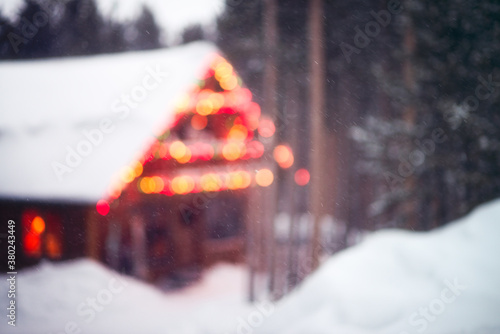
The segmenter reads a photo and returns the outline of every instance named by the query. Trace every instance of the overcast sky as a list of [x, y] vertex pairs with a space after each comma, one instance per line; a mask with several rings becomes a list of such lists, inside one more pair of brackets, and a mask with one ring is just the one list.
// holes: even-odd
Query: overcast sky
[[[224, 0], [96, 0], [103, 13], [110, 14], [114, 17], [122, 19], [132, 17], [137, 14], [143, 3], [147, 4], [153, 11], [158, 22], [166, 31], [168, 35], [168, 39], [171, 39], [186, 26], [195, 23], [208, 24], [214, 21], [215, 17], [223, 10]], [[0, 9], [9, 16], [16, 11], [19, 6], [23, 1], [21, 0], [0, 0]]]

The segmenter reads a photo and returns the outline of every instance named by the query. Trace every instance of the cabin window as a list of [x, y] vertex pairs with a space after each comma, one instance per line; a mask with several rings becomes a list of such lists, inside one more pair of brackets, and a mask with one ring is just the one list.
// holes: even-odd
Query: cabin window
[[22, 219], [23, 235], [23, 252], [27, 257], [36, 259], [44, 257], [52, 259], [57, 259], [61, 257], [62, 253], [62, 238], [60, 234], [62, 230], [58, 217], [51, 214], [46, 215], [36, 210], [28, 210], [23, 213]]

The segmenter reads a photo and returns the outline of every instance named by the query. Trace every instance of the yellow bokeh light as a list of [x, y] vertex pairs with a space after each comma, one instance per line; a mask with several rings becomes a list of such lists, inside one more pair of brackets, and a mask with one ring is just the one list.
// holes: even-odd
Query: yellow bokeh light
[[220, 81], [220, 86], [225, 90], [231, 90], [235, 89], [238, 83], [237, 77], [233, 75]]
[[262, 169], [258, 171], [257, 172], [255, 178], [257, 184], [262, 187], [266, 187], [272, 184], [274, 179], [273, 172], [268, 169]]
[[121, 180], [125, 183], [129, 183], [133, 181], [135, 177], [135, 172], [133, 168], [128, 166], [124, 166], [126, 167], [123, 167], [120, 174]]
[[243, 189], [249, 187], [251, 183], [251, 178], [249, 174], [249, 173], [243, 171], [239, 171], [237, 172], [233, 172], [229, 174], [228, 179], [228, 188], [232, 190], [241, 189]]
[[241, 146], [236, 143], [232, 142], [231, 143], [227, 143], [223, 148], [222, 153], [223, 156], [226, 160], [233, 161], [239, 158], [242, 152], [241, 148], [239, 147]]
[[202, 189], [205, 191], [210, 192], [216, 191], [220, 190], [222, 183], [220, 178], [217, 174], [211, 173], [212, 174], [207, 174], [202, 176], [200, 181]]
[[178, 176], [173, 179], [171, 183], [172, 189], [174, 193], [179, 194], [186, 194], [190, 192], [194, 189], [194, 181], [191, 177], [187, 176]]
[[187, 151], [187, 147], [180, 141], [175, 141], [170, 145], [169, 150], [170, 155], [175, 159], [179, 160], [180, 159], [184, 156], [185, 156]]
[[225, 102], [224, 96], [220, 93], [212, 93], [209, 98], [212, 103], [214, 112], [218, 110], [224, 105], [224, 100]]
[[178, 162], [182, 164], [184, 164], [190, 161], [192, 156], [192, 152], [191, 151], [187, 146], [186, 149], [185, 153], [181, 158], [177, 159]]
[[242, 141], [246, 139], [248, 135], [248, 129], [244, 126], [240, 124], [236, 125], [234, 125], [231, 129], [228, 134], [228, 139], [231, 140], [238, 140]]
[[197, 103], [196, 108], [196, 112], [201, 115], [205, 116], [210, 114], [213, 112], [214, 108], [212, 101], [209, 99], [202, 99]]
[[242, 171], [238, 173], [241, 175], [242, 179], [242, 183], [240, 188], [243, 189], [249, 187], [251, 183], [251, 177], [249, 173], [247, 172]]
[[215, 73], [215, 78], [220, 81], [231, 75], [233, 71], [233, 67], [228, 62], [224, 61], [222, 62], [221, 62], [216, 66]]

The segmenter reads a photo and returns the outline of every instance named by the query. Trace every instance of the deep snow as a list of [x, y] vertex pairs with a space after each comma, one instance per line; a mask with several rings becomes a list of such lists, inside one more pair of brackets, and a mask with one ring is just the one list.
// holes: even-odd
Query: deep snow
[[418, 233], [398, 230], [384, 230], [370, 234], [360, 245], [351, 248], [331, 258], [295, 292], [279, 303], [277, 310], [256, 333], [262, 334], [281, 333], [291, 334], [350, 333], [362, 334], [463, 333], [489, 334], [500, 333], [500, 214], [500, 199], [481, 206], [465, 217], [435, 231]]
[[[89, 260], [81, 260], [59, 264], [46, 263], [18, 274], [18, 315], [16, 328], [8, 327], [6, 318], [0, 322], [0, 332], [29, 334], [46, 333], [64, 333], [65, 326], [72, 322], [81, 329], [81, 333], [110, 333], [241, 334], [311, 334], [334, 333], [367, 334], [460, 333], [487, 334], [500, 333], [500, 223], [500, 199], [480, 207], [467, 216], [439, 229], [420, 233], [396, 230], [385, 230], [370, 234], [362, 243], [330, 258], [294, 292], [275, 305], [265, 304], [258, 307], [245, 303], [245, 291], [247, 284], [245, 267], [220, 264], [209, 270], [198, 284], [175, 293], [166, 293], [132, 278], [120, 276], [101, 265]], [[7, 286], [3, 283], [0, 287], [0, 303], [7, 306]], [[98, 311], [92, 311], [92, 298], [96, 299]]]

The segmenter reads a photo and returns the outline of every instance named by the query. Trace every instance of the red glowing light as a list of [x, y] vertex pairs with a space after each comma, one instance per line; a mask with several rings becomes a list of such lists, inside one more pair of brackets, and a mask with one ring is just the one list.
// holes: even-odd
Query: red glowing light
[[41, 246], [41, 242], [40, 237], [41, 236], [30, 233], [29, 233], [24, 236], [23, 241], [23, 246], [25, 253], [31, 256], [39, 255]]
[[307, 169], [306, 169], [303, 168], [296, 171], [294, 177], [296, 184], [300, 186], [304, 186], [308, 184], [310, 180], [310, 174]]
[[109, 213], [110, 209], [109, 203], [107, 201], [103, 200], [99, 200], [96, 205], [96, 208], [97, 212], [103, 216], [105, 216]]
[[263, 137], [268, 138], [273, 136], [275, 132], [275, 127], [274, 122], [269, 118], [266, 117], [262, 118], [259, 124], [258, 129], [259, 134]]

